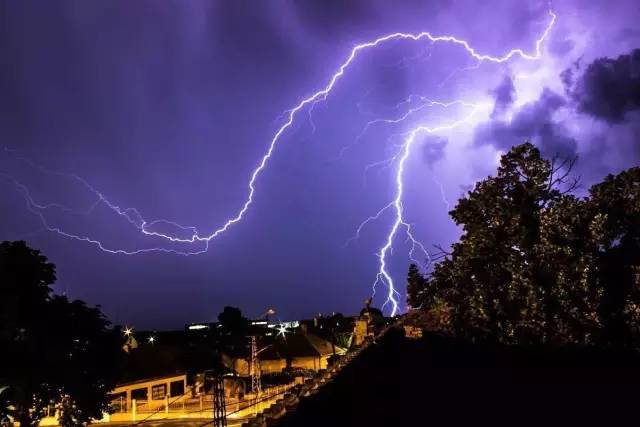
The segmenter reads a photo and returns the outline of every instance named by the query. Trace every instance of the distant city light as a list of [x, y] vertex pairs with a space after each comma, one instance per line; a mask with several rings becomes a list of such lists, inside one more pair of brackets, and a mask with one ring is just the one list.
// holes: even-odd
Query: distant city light
[[265, 320], [256, 320], [258, 321], [253, 321], [252, 320], [251, 325], [255, 326], [260, 325], [267, 325], [268, 322]]
[[286, 338], [285, 334], [289, 333], [291, 332], [287, 329], [287, 325], [284, 323], [280, 323], [280, 324], [276, 326], [277, 331], [277, 336], [281, 336], [284, 338]]
[[132, 335], [134, 329], [127, 326], [125, 326], [124, 331], [125, 332], [123, 332], [125, 336], [128, 336]]
[[280, 322], [275, 324], [271, 324], [267, 326], [270, 328], [277, 328], [283, 325], [287, 328], [289, 329], [293, 329], [299, 327], [299, 321], [290, 321], [288, 322]]
[[209, 327], [208, 325], [200, 324], [194, 324], [196, 325], [192, 325], [188, 326], [188, 329], [191, 330], [196, 330], [209, 329]]
[[155, 341], [155, 337], [153, 336], [149, 336], [147, 340], [148, 340], [148, 343], [153, 344]]

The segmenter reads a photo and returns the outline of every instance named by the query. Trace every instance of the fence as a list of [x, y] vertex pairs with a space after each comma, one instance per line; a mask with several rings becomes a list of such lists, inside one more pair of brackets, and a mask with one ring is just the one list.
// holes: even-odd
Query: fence
[[[126, 399], [121, 397], [112, 401], [111, 406], [112, 413], [105, 417], [105, 421], [136, 421], [181, 418], [210, 418], [214, 409], [213, 396], [209, 394], [193, 397], [188, 394], [172, 398], [166, 396], [164, 400], [144, 400], [132, 399], [131, 404], [127, 405]], [[241, 418], [249, 416], [268, 408], [271, 404], [271, 400], [281, 396], [295, 384], [293, 382], [288, 384], [266, 388], [260, 395], [259, 399], [251, 393], [244, 395], [242, 399], [232, 398], [226, 398], [226, 414], [233, 414], [232, 418]]]

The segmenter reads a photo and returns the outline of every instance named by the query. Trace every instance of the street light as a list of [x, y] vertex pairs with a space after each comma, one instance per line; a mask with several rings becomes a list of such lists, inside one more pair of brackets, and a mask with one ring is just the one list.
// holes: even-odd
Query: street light
[[281, 322], [276, 327], [277, 331], [277, 336], [282, 336], [286, 341], [286, 334], [290, 332], [285, 324]]

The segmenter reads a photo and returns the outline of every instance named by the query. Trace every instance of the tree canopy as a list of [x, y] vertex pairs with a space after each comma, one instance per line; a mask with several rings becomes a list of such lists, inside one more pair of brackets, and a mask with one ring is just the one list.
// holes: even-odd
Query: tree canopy
[[0, 243], [0, 341], [4, 362], [0, 367], [0, 386], [7, 387], [2, 394], [1, 417], [11, 416], [25, 426], [37, 425], [47, 406], [55, 405], [62, 411], [61, 422], [65, 425], [80, 425], [94, 418], [100, 418], [108, 410], [109, 398], [108, 393], [114, 388], [121, 355], [121, 332], [109, 327], [109, 322], [97, 307], [90, 307], [80, 300], [70, 301], [67, 297], [53, 294], [51, 287], [56, 280], [55, 267], [38, 251], [30, 248], [22, 241]]
[[572, 161], [545, 160], [533, 145], [527, 143], [514, 147], [502, 157], [496, 176], [485, 179], [459, 201], [450, 214], [463, 231], [460, 241], [452, 245], [451, 253], [445, 253], [428, 276], [423, 276], [413, 264], [410, 268], [408, 278], [409, 304], [447, 322], [435, 322], [441, 330], [463, 337], [493, 339], [506, 344], [559, 343], [637, 345], [640, 326], [640, 168], [633, 168], [606, 179], [590, 189], [588, 197], [579, 198], [571, 193], [578, 181], [570, 179]]
[[220, 342], [224, 351], [232, 355], [243, 354], [247, 344], [247, 337], [250, 332], [250, 321], [242, 315], [241, 309], [229, 306], [225, 306], [223, 310], [218, 316], [220, 328]]

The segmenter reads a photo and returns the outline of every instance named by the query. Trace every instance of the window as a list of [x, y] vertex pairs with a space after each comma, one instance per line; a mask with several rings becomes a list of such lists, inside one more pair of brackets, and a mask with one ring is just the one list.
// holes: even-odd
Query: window
[[164, 384], [160, 384], [162, 385], [157, 385], [152, 387], [152, 400], [161, 400], [165, 398], [166, 392], [166, 385]]
[[131, 397], [132, 399], [141, 400], [146, 400], [148, 399], [147, 392], [147, 387], [143, 388], [133, 389], [131, 392]]
[[170, 383], [170, 395], [173, 396], [179, 396], [184, 394], [184, 382], [182, 381], [174, 381]]
[[120, 392], [122, 393], [111, 394], [111, 401], [110, 405], [112, 410], [116, 412], [126, 412], [127, 405], [127, 401], [126, 392]]

